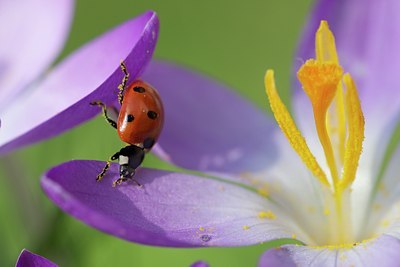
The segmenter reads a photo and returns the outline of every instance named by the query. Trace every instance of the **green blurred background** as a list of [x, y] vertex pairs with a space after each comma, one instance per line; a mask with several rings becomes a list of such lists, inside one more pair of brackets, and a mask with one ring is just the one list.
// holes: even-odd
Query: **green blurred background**
[[[312, 4], [312, 0], [294, 1], [290, 0], [274, 1], [270, 0], [236, 1], [209, 0], [201, 1], [156, 0], [151, 1], [125, 0], [110, 1], [102, 0], [79, 0], [76, 4], [76, 10], [70, 36], [61, 55], [61, 59], [88, 41], [112, 27], [149, 9], [153, 9], [158, 13], [161, 23], [159, 40], [154, 57], [178, 62], [209, 75], [229, 85], [240, 94], [268, 112], [266, 99], [264, 95], [263, 76], [267, 68], [274, 68], [278, 86], [285, 100], [289, 101], [289, 79], [291, 62], [298, 38]], [[127, 242], [99, 232], [62, 213], [42, 194], [39, 184], [39, 178], [46, 169], [61, 162], [73, 159], [93, 159], [104, 160], [116, 150], [120, 148], [121, 144], [115, 131], [105, 123], [103, 118], [99, 117], [56, 138], [21, 150], [1, 159], [0, 163], [0, 266], [14, 266], [17, 256], [23, 247], [51, 259], [61, 266], [74, 266], [78, 267], [97, 266], [188, 266], [193, 262], [201, 259], [207, 261], [213, 266], [256, 266], [259, 257], [268, 245], [234, 248], [173, 249], [143, 246]], [[168, 165], [149, 155], [143, 165], [171, 169]]]

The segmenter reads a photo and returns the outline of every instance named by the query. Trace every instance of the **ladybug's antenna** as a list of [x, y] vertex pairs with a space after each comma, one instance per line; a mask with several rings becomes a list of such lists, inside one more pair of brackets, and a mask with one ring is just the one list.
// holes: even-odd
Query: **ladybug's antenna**
[[121, 84], [118, 85], [119, 92], [118, 95], [118, 99], [120, 104], [122, 105], [123, 99], [123, 93], [125, 89], [129, 76], [129, 72], [128, 74], [127, 69], [125, 64], [122, 60], [120, 64], [121, 69], [124, 74], [124, 76], [122, 80]]

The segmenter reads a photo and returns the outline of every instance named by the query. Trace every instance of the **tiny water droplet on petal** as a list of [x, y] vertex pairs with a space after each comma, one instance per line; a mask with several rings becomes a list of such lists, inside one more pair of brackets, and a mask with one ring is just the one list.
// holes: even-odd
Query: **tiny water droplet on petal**
[[205, 242], [209, 242], [212, 238], [212, 236], [210, 235], [204, 234], [206, 235], [202, 235], [201, 234], [200, 239]]

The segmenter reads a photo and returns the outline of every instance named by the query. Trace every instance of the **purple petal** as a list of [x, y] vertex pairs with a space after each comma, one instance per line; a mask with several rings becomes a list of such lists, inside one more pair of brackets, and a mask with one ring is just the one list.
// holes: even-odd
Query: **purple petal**
[[[383, 1], [343, 0], [339, 1], [329, 0], [320, 0], [316, 5], [302, 36], [299, 46], [297, 55], [298, 59], [295, 63], [294, 70], [297, 70], [303, 60], [314, 57], [314, 45], [315, 33], [321, 20], [327, 20], [335, 36], [340, 62], [346, 71], [351, 73], [357, 85], [366, 122], [366, 138], [364, 143], [365, 153], [375, 152], [376, 146], [385, 146], [385, 140], [380, 140], [384, 133], [391, 132], [394, 126], [390, 130], [386, 127], [400, 113], [400, 81], [397, 76], [400, 68], [400, 54], [398, 50], [400, 43], [400, 18], [397, 11], [400, 7], [400, 2], [395, 0]], [[304, 92], [302, 92], [300, 84], [296, 81], [295, 86], [294, 110], [298, 117], [298, 121], [307, 136], [315, 136], [312, 115], [311, 106]]]
[[62, 48], [70, 28], [74, 4], [74, 0], [64, 0], [60, 1], [44, 0], [37, 1], [31, 0], [25, 1], [0, 1], [0, 24], [2, 27], [0, 30], [0, 38], [1, 42], [0, 49], [0, 110], [2, 110], [9, 104], [10, 100], [24, 89], [35, 79], [46, 70], [58, 54]]
[[[208, 178], [178, 173], [142, 168], [138, 170], [135, 178], [144, 186], [140, 188], [133, 183], [129, 183], [113, 188], [111, 183], [118, 178], [118, 164], [112, 164], [110, 170], [100, 183], [94, 179], [104, 166], [104, 162], [90, 161], [71, 161], [55, 167], [47, 172], [41, 180], [42, 187], [49, 198], [64, 211], [91, 226], [105, 232], [129, 241], [152, 245], [180, 247], [215, 246], [238, 246], [254, 244], [277, 238], [290, 238], [295, 228], [291, 220], [266, 198], [248, 189], [230, 183]], [[262, 211], [275, 213], [276, 218], [258, 217]]]
[[2, 120], [2, 130], [0, 134], [0, 153], [6, 153], [19, 147], [52, 137], [81, 123], [95, 116], [101, 110], [97, 107], [88, 105], [91, 101], [99, 100], [108, 105], [113, 103], [117, 100], [118, 84], [122, 81], [123, 74], [119, 67], [120, 61], [124, 59], [132, 81], [139, 76], [151, 58], [156, 42], [159, 24], [155, 12], [147, 12], [142, 15], [123, 24], [86, 45], [66, 59], [45, 78], [31, 94], [21, 97], [0, 116]]
[[[392, 267], [399, 266], [400, 258], [399, 250], [400, 248], [400, 240], [387, 235], [383, 235], [378, 238], [368, 241], [366, 241], [351, 248], [342, 248], [338, 249], [328, 248], [313, 248], [304, 246], [288, 245], [278, 249], [273, 249], [266, 252], [262, 257], [259, 265], [260, 267], [279, 266], [312, 266], [361, 266], [372, 267], [379, 266]], [[272, 262], [276, 265], [271, 265]]]
[[287, 255], [288, 253], [286, 249], [280, 248], [272, 248], [274, 249], [270, 249], [263, 253], [261, 257], [260, 258], [258, 265], [260, 267], [273, 267], [277, 266], [284, 267], [296, 267], [296, 265], [291, 257]]
[[163, 100], [166, 115], [164, 128], [158, 143], [162, 150], [155, 150], [163, 159], [168, 160], [179, 166], [200, 171], [238, 173], [245, 171], [258, 170], [265, 167], [275, 159], [276, 148], [271, 137], [276, 125], [262, 112], [247, 101], [235, 94], [225, 86], [210, 79], [180, 66], [165, 62], [158, 61], [151, 64], [142, 77], [157, 88]]
[[56, 267], [59, 266], [49, 260], [39, 255], [33, 253], [25, 249], [24, 249], [19, 256], [18, 261], [17, 259], [16, 267]]
[[194, 262], [190, 267], [209, 267], [209, 264], [207, 262], [203, 261], [196, 261], [198, 262]]

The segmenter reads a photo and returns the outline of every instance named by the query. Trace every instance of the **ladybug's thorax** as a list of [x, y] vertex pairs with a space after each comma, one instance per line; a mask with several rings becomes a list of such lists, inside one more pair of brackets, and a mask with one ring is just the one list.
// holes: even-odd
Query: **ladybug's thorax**
[[127, 87], [124, 92], [122, 104], [117, 123], [118, 133], [122, 141], [123, 141], [129, 144], [142, 144], [145, 149], [150, 149], [157, 139], [163, 126], [164, 118], [164, 111], [160, 96], [156, 90], [150, 85], [138, 79]]
[[140, 166], [143, 161], [145, 154], [143, 148], [134, 145], [130, 145], [121, 149], [119, 153], [119, 159], [118, 157], [120, 168], [120, 176], [126, 178], [131, 178], [135, 173], [136, 168]]

